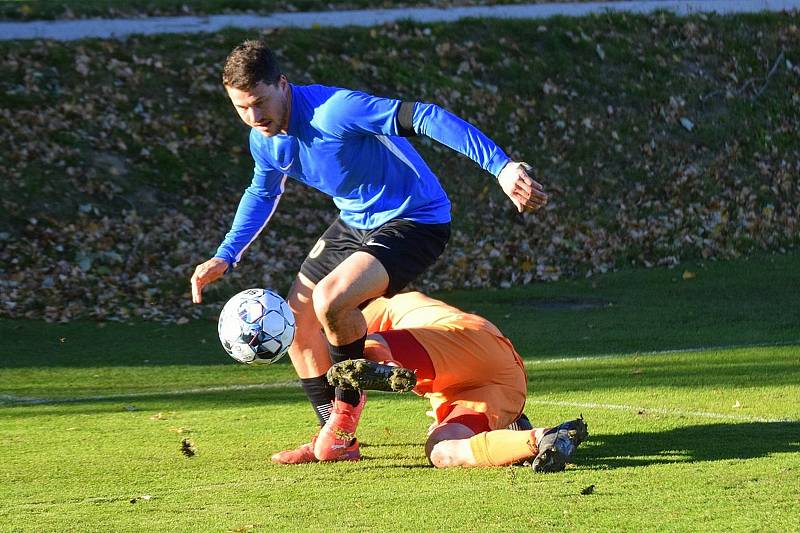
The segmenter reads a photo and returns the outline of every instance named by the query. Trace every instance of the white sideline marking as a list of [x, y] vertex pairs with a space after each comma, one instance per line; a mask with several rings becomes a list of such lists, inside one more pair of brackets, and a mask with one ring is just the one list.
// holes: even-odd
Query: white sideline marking
[[534, 400], [528, 399], [527, 403], [532, 404], [552, 406], [610, 410], [621, 411], [633, 411], [644, 414], [653, 413], [671, 416], [705, 418], [742, 421], [767, 423], [788, 422], [794, 422], [794, 420], [786, 418], [767, 418], [743, 415], [727, 414], [699, 411], [684, 411], [679, 409], [649, 408], [620, 404], [608, 404], [589, 402], [579, 402]]
[[[20, 397], [4, 394], [0, 396], [0, 404], [27, 405], [60, 404], [121, 399], [158, 397], [159, 396], [178, 396], [216, 392], [259, 390], [294, 387], [299, 386], [299, 381], [287, 381], [265, 384], [234, 385], [176, 390], [140, 392], [140, 393], [124, 393], [108, 395], [65, 398], [36, 398]], [[576, 402], [539, 400], [527, 399], [528, 404], [591, 409], [653, 413], [671, 416], [703, 418], [769, 423], [784, 422], [793, 422], [794, 420], [786, 418], [767, 418], [743, 415], [727, 414], [699, 411], [686, 411], [678, 409], [654, 408], [649, 408], [620, 404], [607, 404], [591, 402]]]
[[[216, 392], [260, 390], [295, 387], [301, 385], [298, 380], [262, 384], [232, 385], [215, 386], [200, 388], [126, 393], [78, 397], [50, 398], [22, 397], [6, 394], [0, 394], [0, 407], [12, 405], [29, 405], [60, 404], [134, 398], [148, 398], [162, 396], [178, 396]], [[752, 416], [653, 408], [646, 408], [626, 405], [574, 402], [541, 401], [528, 399], [528, 403], [546, 405], [613, 410], [640, 411], [677, 416], [684, 416], [762, 422], [779, 422], [794, 421], [791, 419], [772, 419]], [[610, 354], [595, 356], [585, 356], [529, 361], [525, 361], [526, 366], [530, 366], [551, 363], [583, 362], [601, 359], [622, 358], [641, 355], [665, 355], [707, 350], [723, 350], [759, 347], [774, 347], [800, 344], [800, 340], [794, 341], [701, 347], [655, 351], [650, 351]]]

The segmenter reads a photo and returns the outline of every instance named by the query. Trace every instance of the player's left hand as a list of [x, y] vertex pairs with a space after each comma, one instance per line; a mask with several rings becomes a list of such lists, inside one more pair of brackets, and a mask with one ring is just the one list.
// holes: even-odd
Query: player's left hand
[[205, 286], [221, 278], [228, 269], [229, 265], [223, 258], [214, 257], [197, 266], [190, 280], [192, 292], [192, 301], [197, 304], [202, 303], [202, 291]]
[[520, 213], [527, 210], [534, 211], [546, 205], [549, 196], [544, 192], [541, 184], [533, 179], [529, 174], [533, 169], [525, 163], [511, 161], [503, 168], [498, 177], [498, 180], [502, 189], [515, 205]]

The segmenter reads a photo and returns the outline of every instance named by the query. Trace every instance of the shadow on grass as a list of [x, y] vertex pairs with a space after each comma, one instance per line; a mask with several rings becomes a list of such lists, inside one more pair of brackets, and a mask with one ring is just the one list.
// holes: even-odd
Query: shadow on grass
[[632, 467], [674, 463], [744, 459], [764, 457], [774, 453], [800, 452], [800, 422], [754, 422], [748, 423], [726, 424], [722, 423], [700, 425], [677, 428], [665, 432], [643, 433], [628, 433], [617, 435], [598, 435], [589, 437], [592, 445], [578, 451], [576, 461], [579, 465], [599, 469]]
[[372, 444], [368, 442], [360, 442], [360, 448], [383, 448], [402, 447], [415, 446], [419, 445], [424, 444], [425, 440], [424, 438], [417, 442], [384, 442], [376, 444]]
[[[362, 461], [360, 461], [359, 468], [361, 470], [366, 470], [411, 469], [429, 469], [433, 471], [433, 467], [428, 464], [413, 464], [398, 462], [386, 462], [385, 458], [377, 459], [379, 458], [374, 458], [362, 457]], [[364, 459], [365, 460], [370, 462], [367, 464], [363, 464]]]
[[127, 412], [129, 413], [159, 411], [196, 411], [203, 410], [240, 409], [244, 407], [263, 408], [265, 413], [292, 404], [307, 404], [308, 400], [299, 385], [276, 389], [246, 390], [231, 392], [191, 392], [183, 394], [135, 393], [128, 394], [122, 393], [103, 397], [87, 395], [83, 397], [46, 399], [41, 401], [34, 399], [0, 403], [0, 417], [45, 416], [101, 415]]
[[[261, 388], [219, 392], [187, 389], [184, 393], [134, 392], [129, 394], [121, 393], [105, 396], [84, 395], [72, 398], [28, 399], [0, 399], [0, 418], [8, 418], [52, 416], [97, 415], [124, 413], [145, 413], [175, 411], [185, 412], [198, 411], [213, 411], [231, 409], [241, 410], [246, 408], [262, 410], [265, 418], [274, 417], [276, 413], [289, 406], [300, 406], [304, 409], [303, 420], [317, 420], [306, 396], [299, 383], [271, 388], [268, 384]], [[427, 404], [425, 400], [409, 395], [402, 397], [378, 394], [372, 396], [371, 403], [378, 405], [385, 400], [393, 404], [410, 402], [415, 404], [423, 411]], [[371, 425], [382, 417], [377, 411], [369, 415]], [[394, 443], [380, 443], [372, 446], [394, 446]]]

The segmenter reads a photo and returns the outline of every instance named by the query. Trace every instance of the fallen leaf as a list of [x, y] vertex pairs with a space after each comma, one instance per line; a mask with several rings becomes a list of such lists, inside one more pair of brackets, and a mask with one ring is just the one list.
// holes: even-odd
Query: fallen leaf
[[188, 458], [190, 458], [196, 455], [196, 451], [194, 447], [192, 442], [188, 439], [183, 439], [181, 443], [181, 453]]
[[599, 44], [597, 44], [595, 50], [597, 55], [601, 61], [605, 61], [604, 60], [606, 56], [603, 47]]

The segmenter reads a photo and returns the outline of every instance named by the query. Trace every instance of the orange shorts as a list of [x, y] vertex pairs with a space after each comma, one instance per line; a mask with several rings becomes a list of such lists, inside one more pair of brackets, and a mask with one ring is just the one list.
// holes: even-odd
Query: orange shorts
[[[527, 378], [522, 361], [509, 340], [484, 329], [472, 328], [459, 328], [422, 327], [406, 329], [428, 354], [435, 370], [435, 379], [419, 382], [414, 392], [429, 399], [437, 423], [442, 423], [457, 405], [485, 415], [490, 429], [502, 429], [517, 419], [523, 410], [527, 394]], [[376, 341], [368, 341], [367, 350], [379, 351]], [[394, 353], [402, 353], [402, 346], [395, 346]], [[390, 342], [393, 337], [390, 333], [387, 338]]]

